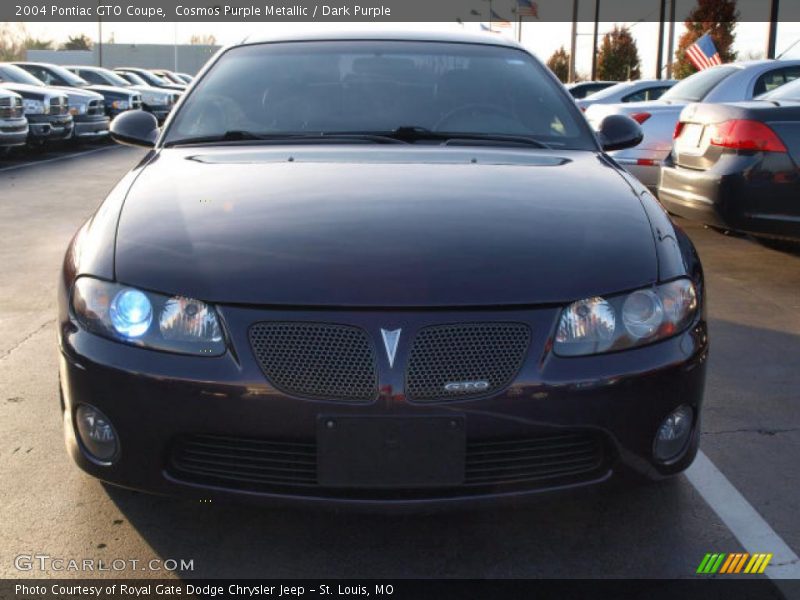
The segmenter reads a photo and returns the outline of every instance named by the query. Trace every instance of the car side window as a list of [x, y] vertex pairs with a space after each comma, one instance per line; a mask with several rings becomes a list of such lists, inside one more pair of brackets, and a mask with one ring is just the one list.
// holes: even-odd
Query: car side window
[[665, 86], [657, 87], [647, 90], [647, 100], [655, 100], [660, 98], [670, 87]]
[[636, 102], [643, 101], [647, 100], [647, 90], [640, 90], [627, 95], [622, 98], [622, 102]]
[[86, 70], [78, 70], [78, 75], [91, 83], [96, 84], [104, 84], [105, 82], [102, 77], [98, 74], [92, 71]]
[[784, 75], [784, 69], [781, 68], [766, 72], [757, 79], [754, 89], [754, 97], [777, 88], [787, 82]]
[[784, 79], [785, 77], [785, 83], [788, 83], [797, 79], [800, 78], [800, 66], [794, 66], [790, 67], [783, 68]]
[[48, 72], [39, 67], [31, 66], [25, 68], [29, 73], [49, 86], [54, 84], [53, 79]]

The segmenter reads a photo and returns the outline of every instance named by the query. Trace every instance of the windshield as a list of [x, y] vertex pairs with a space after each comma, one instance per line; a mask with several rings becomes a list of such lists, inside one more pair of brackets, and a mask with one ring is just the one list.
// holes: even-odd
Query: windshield
[[162, 78], [150, 72], [144, 71], [135, 74], [139, 77], [143, 79], [148, 83], [152, 85], [168, 85], [169, 83]]
[[633, 89], [635, 82], [622, 82], [617, 84], [609, 86], [591, 94], [591, 99], [594, 100], [607, 98], [622, 93], [628, 88]]
[[800, 79], [796, 79], [775, 89], [758, 96], [758, 100], [769, 100], [800, 101]]
[[674, 101], [697, 102], [701, 101], [723, 80], [738, 70], [736, 67], [728, 66], [720, 66], [707, 69], [694, 74], [676, 84], [672, 88], [662, 95], [660, 99], [666, 101]]
[[127, 87], [131, 85], [131, 83], [117, 74], [109, 70], [104, 69], [96, 71], [108, 84], [123, 87]]
[[241, 46], [225, 53], [187, 97], [165, 136], [165, 144], [202, 136], [223, 136], [227, 131], [259, 135], [301, 134], [384, 133], [406, 128], [440, 133], [489, 134], [533, 137], [549, 146], [590, 149], [597, 146], [576, 108], [538, 62], [522, 50], [488, 45], [429, 42], [377, 41], [328, 41]]
[[136, 74], [131, 72], [122, 72], [117, 75], [124, 78], [128, 80], [131, 84], [138, 85], [143, 85], [147, 87], [148, 83]]
[[67, 85], [74, 87], [80, 87], [88, 85], [88, 82], [84, 79], [61, 66], [54, 65], [46, 67], [57, 76], [65, 81]]
[[18, 83], [39, 86], [43, 86], [45, 84], [24, 70], [14, 65], [2, 64], [4, 65], [0, 65], [0, 81]]

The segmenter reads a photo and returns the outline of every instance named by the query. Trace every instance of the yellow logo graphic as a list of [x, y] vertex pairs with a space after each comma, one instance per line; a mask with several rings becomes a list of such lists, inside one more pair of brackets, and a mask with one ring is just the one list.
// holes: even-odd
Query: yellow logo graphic
[[741, 573], [750, 574], [757, 574], [764, 573], [767, 566], [773, 557], [773, 553], [757, 553], [751, 555], [747, 553], [708, 553], [704, 557], [697, 569], [696, 574], [737, 574]]

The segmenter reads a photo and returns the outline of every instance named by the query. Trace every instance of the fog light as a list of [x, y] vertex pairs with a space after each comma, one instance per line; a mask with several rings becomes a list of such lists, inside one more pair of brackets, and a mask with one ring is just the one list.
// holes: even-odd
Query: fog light
[[676, 409], [666, 417], [660, 426], [657, 433], [654, 446], [654, 454], [656, 459], [662, 462], [668, 461], [677, 457], [684, 451], [691, 433], [693, 421], [693, 413], [690, 407], [683, 405]]
[[110, 421], [103, 413], [93, 406], [82, 404], [77, 407], [76, 414], [77, 427], [80, 438], [86, 451], [94, 458], [102, 462], [108, 462], [117, 454], [118, 446], [117, 435]]

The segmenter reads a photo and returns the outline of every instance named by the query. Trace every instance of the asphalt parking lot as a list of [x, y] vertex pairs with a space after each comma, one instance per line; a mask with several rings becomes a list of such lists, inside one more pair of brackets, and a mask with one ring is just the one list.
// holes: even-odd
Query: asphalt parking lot
[[177, 574], [194, 577], [480, 577], [691, 577], [706, 552], [775, 552], [770, 572], [798, 577], [800, 541], [800, 396], [800, 252], [770, 249], [748, 238], [725, 235], [681, 220], [695, 242], [705, 266], [708, 287], [711, 352], [700, 459], [688, 474], [654, 486], [611, 486], [541, 497], [525, 504], [439, 514], [390, 516], [370, 514], [269, 510], [257, 507], [190, 502], [107, 488], [75, 468], [64, 452], [57, 392], [57, 352], [55, 344], [55, 284], [64, 250], [71, 236], [116, 182], [144, 154], [141, 150], [107, 145], [80, 152], [0, 162], [0, 521], [0, 577], [82, 576], [74, 572], [19, 571], [14, 562], [18, 555], [45, 554], [51, 557], [138, 560], [120, 572], [93, 573], [106, 576], [163, 577], [164, 571], [141, 570], [150, 559], [193, 559], [193, 571]]

